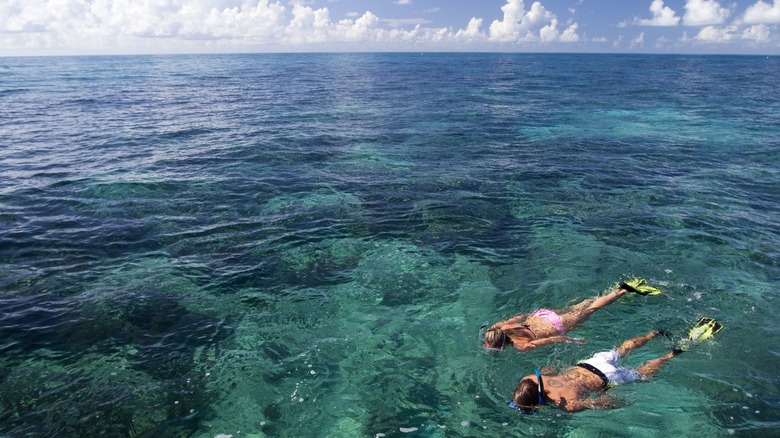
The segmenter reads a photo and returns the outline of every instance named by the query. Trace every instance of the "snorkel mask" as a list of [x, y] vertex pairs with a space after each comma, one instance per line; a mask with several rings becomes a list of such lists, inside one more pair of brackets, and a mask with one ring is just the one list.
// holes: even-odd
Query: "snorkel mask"
[[[540, 407], [545, 404], [544, 395], [544, 385], [542, 377], [539, 369], [537, 367], [534, 371], [537, 378], [538, 392], [538, 404]], [[538, 409], [527, 408], [519, 406], [511, 399], [507, 404], [511, 408], [516, 410], [522, 414], [534, 414], [538, 412]]]
[[502, 330], [501, 335], [501, 343], [500, 347], [486, 347], [484, 339], [488, 322], [486, 322], [481, 326], [479, 334], [480, 344], [486, 352], [491, 352], [495, 353], [503, 351], [506, 345], [507, 341], [507, 336]]

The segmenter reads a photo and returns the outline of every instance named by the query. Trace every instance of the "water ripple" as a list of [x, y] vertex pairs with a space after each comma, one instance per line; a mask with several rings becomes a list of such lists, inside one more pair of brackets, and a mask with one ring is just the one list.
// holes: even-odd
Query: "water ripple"
[[[0, 61], [0, 144], [0, 433], [12, 436], [202, 436], [239, 431], [277, 436], [376, 436], [412, 426], [431, 433], [505, 435], [517, 419], [501, 408], [514, 383], [503, 378], [547, 361], [564, 364], [583, 355], [571, 346], [556, 346], [535, 356], [485, 356], [474, 343], [480, 323], [541, 306], [556, 308], [602, 290], [626, 275], [643, 275], [664, 285], [665, 297], [639, 306], [632, 300], [604, 311], [582, 328], [591, 349], [614, 346], [614, 326], [632, 334], [662, 323], [681, 331], [704, 312], [725, 322], [720, 340], [668, 367], [655, 385], [617, 389], [636, 403], [615, 412], [615, 424], [653, 434], [719, 433], [730, 428], [748, 433], [773, 427], [777, 354], [776, 281], [779, 277], [780, 102], [777, 60], [752, 57], [640, 56], [501, 54], [282, 54], [167, 57], [10, 58]], [[586, 415], [569, 418], [550, 415], [532, 431], [547, 436], [575, 430], [588, 435], [620, 433]]]

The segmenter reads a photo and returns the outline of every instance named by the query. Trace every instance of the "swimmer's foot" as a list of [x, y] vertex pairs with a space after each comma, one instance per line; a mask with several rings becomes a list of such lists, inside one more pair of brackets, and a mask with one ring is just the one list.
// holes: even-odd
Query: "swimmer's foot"
[[678, 354], [689, 350], [693, 343], [707, 340], [712, 338], [723, 329], [723, 325], [711, 318], [705, 317], [701, 317], [689, 332], [687, 339], [682, 340], [673, 348], [673, 353]]
[[663, 294], [661, 290], [652, 286], [647, 285], [645, 279], [639, 277], [635, 277], [620, 283], [619, 287], [628, 291], [634, 293], [641, 295], [658, 295]]
[[700, 341], [709, 339], [722, 330], [723, 326], [714, 319], [706, 317], [701, 317], [689, 332], [688, 339], [692, 341]]

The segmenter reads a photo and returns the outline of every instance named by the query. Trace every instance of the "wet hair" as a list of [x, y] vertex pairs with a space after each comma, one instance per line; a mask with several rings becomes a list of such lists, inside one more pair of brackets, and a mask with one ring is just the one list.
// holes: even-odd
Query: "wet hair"
[[489, 348], [502, 349], [508, 343], [508, 339], [505, 333], [500, 329], [496, 327], [487, 330], [484, 335], [483, 342], [485, 346]]
[[526, 378], [518, 382], [513, 397], [513, 402], [518, 406], [524, 408], [538, 406], [539, 404], [539, 384], [531, 379]]

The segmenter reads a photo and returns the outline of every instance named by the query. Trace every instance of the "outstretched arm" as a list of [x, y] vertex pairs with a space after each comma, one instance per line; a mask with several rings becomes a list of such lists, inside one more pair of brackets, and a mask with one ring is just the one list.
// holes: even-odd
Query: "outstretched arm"
[[574, 338], [567, 336], [553, 336], [549, 337], [535, 340], [519, 345], [518, 348], [524, 351], [531, 350], [543, 346], [555, 343], [573, 343], [579, 345], [583, 345], [587, 342], [582, 338]]
[[568, 400], [563, 401], [559, 405], [560, 408], [568, 412], [575, 412], [590, 409], [611, 409], [619, 406], [615, 399], [605, 393], [595, 398]]

